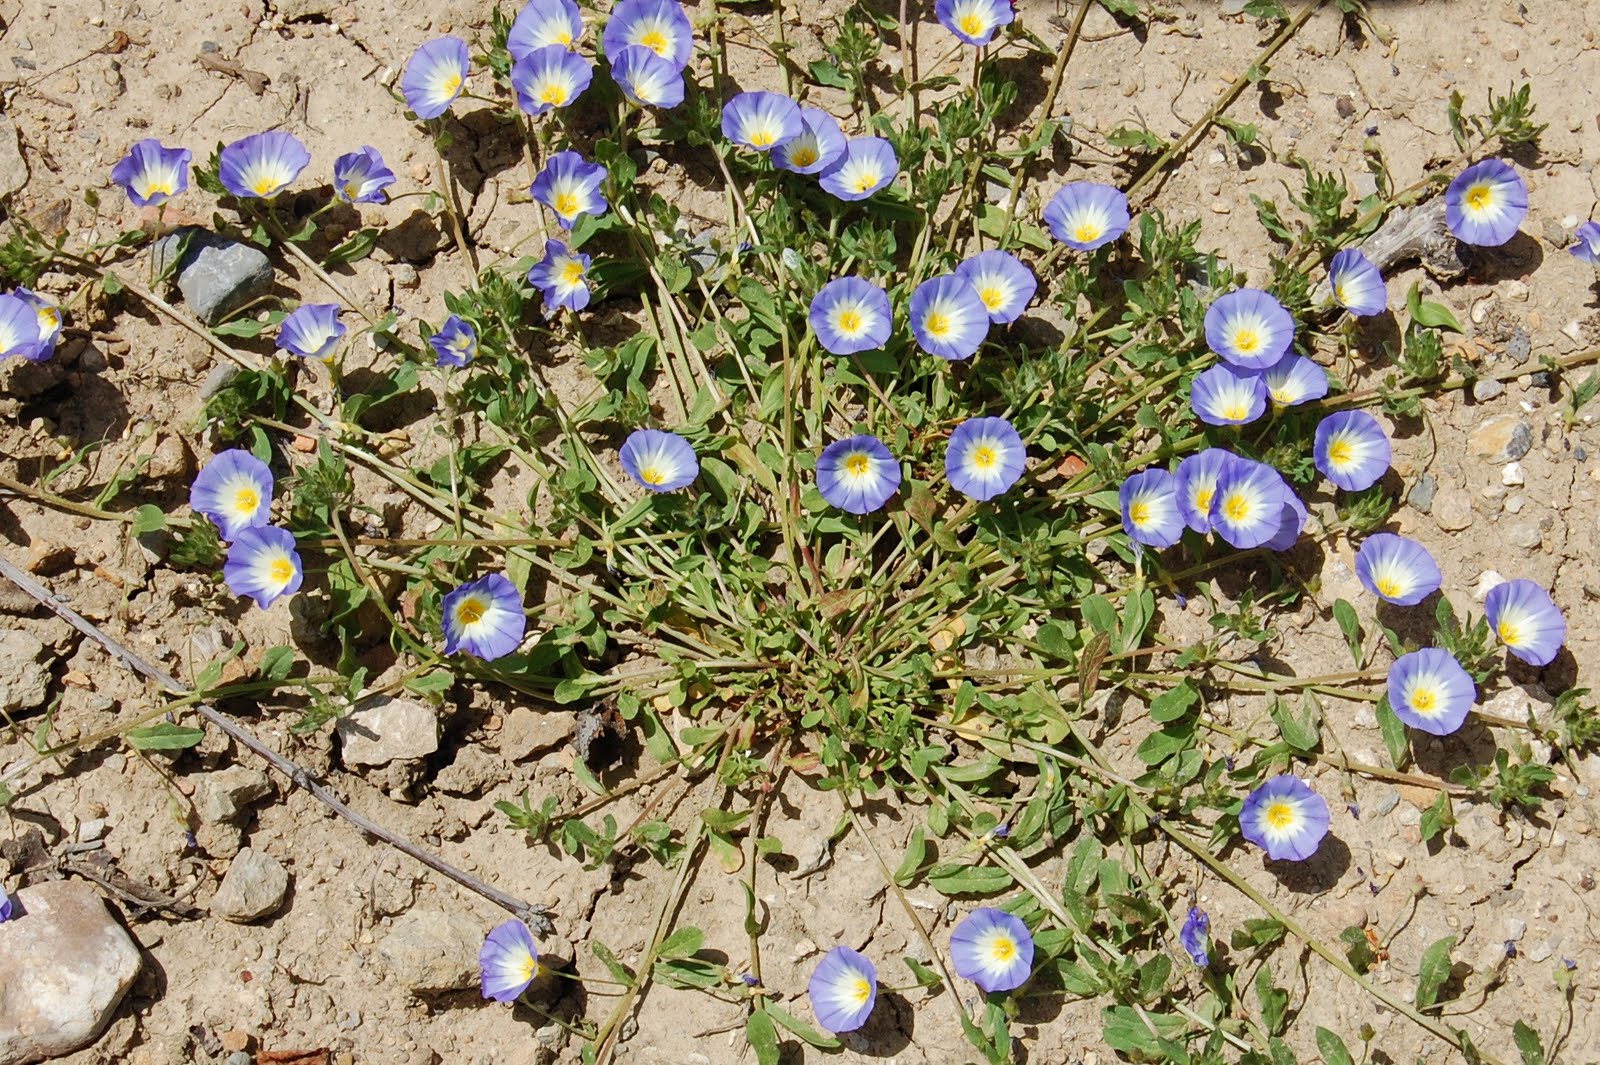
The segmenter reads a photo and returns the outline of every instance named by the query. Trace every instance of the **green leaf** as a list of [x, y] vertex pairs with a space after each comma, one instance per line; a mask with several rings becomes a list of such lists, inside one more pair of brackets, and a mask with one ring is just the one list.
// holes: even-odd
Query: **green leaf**
[[1138, 18], [1139, 10], [1136, 0], [1099, 0], [1101, 6], [1114, 16], [1119, 15], [1130, 18]]
[[427, 695], [434, 694], [441, 694], [449, 690], [455, 682], [455, 676], [447, 670], [435, 670], [428, 673], [408, 679], [404, 685], [407, 690], [415, 694]]
[[969, 894], [986, 895], [999, 893], [1008, 890], [1013, 884], [1013, 879], [1007, 871], [1001, 868], [989, 866], [971, 866], [949, 863], [936, 866], [928, 873], [928, 882], [935, 890], [947, 895], [962, 895]]
[[1421, 815], [1420, 830], [1421, 839], [1425, 842], [1430, 841], [1455, 823], [1452, 803], [1448, 792], [1440, 791], [1433, 804]]
[[135, 535], [140, 535], [158, 531], [166, 527], [166, 515], [160, 508], [152, 504], [145, 504], [138, 507], [130, 524], [131, 530]]
[[123, 287], [122, 283], [115, 273], [108, 270], [103, 273], [102, 278], [103, 290], [107, 296], [116, 296], [122, 291]]
[[927, 847], [924, 827], [919, 825], [915, 827], [908, 841], [906, 851], [900, 864], [894, 874], [894, 882], [903, 887], [908, 886], [914, 881], [925, 860]]
[[605, 965], [613, 980], [619, 983], [631, 987], [637, 983], [635, 975], [619, 962], [611, 950], [602, 942], [596, 939], [590, 939], [590, 948], [595, 957]]
[[1289, 996], [1287, 991], [1274, 986], [1269, 966], [1263, 965], [1257, 971], [1254, 983], [1254, 987], [1260, 1006], [1263, 1022], [1269, 1033], [1274, 1035], [1281, 1034], [1284, 1029]]
[[1363, 927], [1359, 925], [1351, 925], [1340, 931], [1339, 938], [1344, 945], [1346, 959], [1357, 973], [1367, 973], [1377, 962], [1377, 957], [1366, 935]]
[[170, 722], [159, 723], [130, 730], [125, 737], [137, 750], [182, 750], [198, 745], [204, 737], [203, 729], [194, 727], [180, 726]]
[[1395, 770], [1403, 769], [1409, 758], [1409, 744], [1405, 725], [1401, 722], [1384, 695], [1377, 705], [1375, 712], [1385, 744]]
[[258, 675], [262, 680], [275, 683], [280, 682], [289, 676], [297, 657], [294, 647], [280, 645], [270, 648], [264, 652], [257, 670]]
[[1362, 644], [1362, 635], [1359, 621], [1355, 608], [1347, 601], [1341, 598], [1335, 601], [1333, 608], [1333, 615], [1350, 649], [1354, 663], [1358, 669], [1363, 664]]
[[1235, 950], [1270, 947], [1281, 941], [1287, 933], [1286, 926], [1274, 918], [1268, 917], [1249, 918], [1230, 932], [1230, 943]]
[[780, 1025], [808, 1044], [823, 1049], [833, 1049], [842, 1045], [838, 1039], [824, 1034], [802, 1020], [796, 1017], [769, 1000], [764, 1007], [764, 1012]]
[[702, 948], [704, 940], [704, 932], [696, 926], [685, 926], [676, 930], [661, 943], [657, 951], [657, 957], [665, 959], [690, 958]]
[[840, 72], [835, 64], [820, 59], [809, 63], [809, 70], [812, 80], [819, 85], [829, 87], [848, 90], [852, 88], [851, 80]]
[[1407, 294], [1407, 307], [1411, 321], [1424, 327], [1442, 329], [1457, 333], [1464, 332], [1463, 328], [1450, 310], [1442, 304], [1423, 301], [1420, 296], [1420, 283], [1414, 281]]
[[240, 318], [221, 323], [212, 327], [212, 332], [217, 335], [243, 338], [247, 339], [259, 336], [266, 327], [265, 323], [253, 318]]
[[1513, 1037], [1522, 1059], [1523, 1065], [1547, 1065], [1546, 1053], [1539, 1034], [1521, 1019], [1515, 1022], [1513, 1029]]
[[757, 1009], [750, 1014], [746, 1023], [746, 1034], [748, 1042], [754, 1051], [758, 1065], [780, 1065], [780, 1048], [776, 1028], [772, 1020], [763, 1009]]
[[1323, 1058], [1326, 1065], [1354, 1065], [1353, 1059], [1342, 1038], [1334, 1032], [1320, 1026], [1315, 1029], [1315, 1038], [1319, 1052]]
[[926, 988], [933, 988], [941, 986], [943, 981], [939, 975], [926, 965], [909, 954], [903, 957], [904, 963], [912, 973], [918, 986]]
[[1293, 748], [1302, 752], [1314, 751], [1320, 744], [1319, 716], [1314, 703], [1309, 706], [1304, 721], [1296, 717], [1281, 699], [1275, 699], [1269, 711], [1271, 717], [1278, 727], [1282, 738]]
[[1158, 723], [1167, 723], [1183, 717], [1199, 698], [1199, 691], [1192, 681], [1186, 679], [1153, 700], [1149, 703], [1149, 713], [1152, 720]]
[[1419, 1010], [1428, 1010], [1437, 1004], [1439, 993], [1450, 978], [1452, 966], [1450, 954], [1457, 941], [1457, 936], [1451, 935], [1438, 940], [1427, 948], [1422, 955], [1415, 998], [1415, 1004]]

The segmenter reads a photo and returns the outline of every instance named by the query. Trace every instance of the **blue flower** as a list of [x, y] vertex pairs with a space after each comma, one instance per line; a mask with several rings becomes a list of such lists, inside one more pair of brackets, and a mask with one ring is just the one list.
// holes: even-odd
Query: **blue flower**
[[1563, 645], [1566, 631], [1564, 616], [1547, 591], [1535, 582], [1524, 579], [1515, 579], [1498, 584], [1490, 590], [1485, 600], [1485, 610], [1489, 623], [1514, 656], [1534, 666], [1544, 666], [1552, 661]]
[[809, 305], [808, 320], [822, 347], [832, 354], [845, 355], [881, 348], [892, 332], [892, 313], [890, 301], [884, 290], [860, 277], [837, 278], [822, 287]]
[[62, 332], [63, 324], [60, 306], [48, 297], [19, 285], [12, 294], [30, 306], [34, 311], [38, 329], [40, 350], [34, 361], [43, 361], [53, 354]]
[[1407, 725], [1436, 736], [1450, 735], [1460, 728], [1475, 703], [1476, 691], [1472, 678], [1449, 652], [1440, 648], [1427, 648], [1401, 656], [1391, 667], [1387, 680], [1388, 701], [1396, 716]]
[[1441, 586], [1442, 576], [1438, 566], [1426, 548], [1414, 540], [1388, 533], [1375, 533], [1362, 542], [1356, 556], [1356, 573], [1363, 586], [1387, 602], [1407, 606], [1418, 604]]
[[988, 308], [970, 284], [953, 273], [931, 278], [919, 284], [911, 297], [908, 314], [912, 331], [920, 349], [941, 358], [954, 361], [969, 359], [983, 342], [990, 324]]
[[1129, 227], [1131, 220], [1126, 194], [1115, 187], [1094, 182], [1080, 181], [1068, 184], [1055, 194], [1043, 212], [1043, 219], [1055, 239], [1078, 251], [1092, 251], [1121, 237]]
[[651, 491], [670, 492], [686, 487], [699, 475], [699, 462], [691, 444], [679, 434], [659, 430], [641, 429], [630, 434], [619, 452], [620, 462], [631, 478]]
[[1236, 425], [1251, 422], [1265, 411], [1269, 391], [1261, 373], [1236, 368], [1225, 363], [1219, 363], [1197, 375], [1191, 383], [1191, 407], [1200, 420], [1213, 425]]
[[327, 358], [348, 329], [339, 321], [339, 304], [303, 304], [290, 314], [280, 323], [277, 342], [278, 349], [303, 358]]
[[1033, 939], [1026, 925], [1015, 916], [995, 908], [983, 906], [964, 918], [953, 930], [950, 939], [950, 953], [953, 967], [958, 975], [975, 983], [986, 993], [1012, 990], [1024, 984], [1031, 974], [1034, 951]]
[[421, 45], [410, 59], [401, 81], [401, 90], [407, 105], [418, 119], [429, 120], [444, 114], [461, 94], [470, 71], [470, 61], [467, 44], [461, 38], [445, 36]]
[[240, 529], [229, 548], [223, 570], [225, 582], [234, 595], [251, 597], [262, 608], [267, 608], [281, 596], [294, 594], [302, 584], [302, 566], [293, 534], [277, 526], [263, 525]]
[[1129, 538], [1140, 544], [1157, 548], [1170, 547], [1180, 539], [1184, 525], [1184, 519], [1179, 509], [1176, 483], [1172, 475], [1165, 470], [1154, 468], [1131, 475], [1124, 481], [1119, 493], [1123, 529]]
[[877, 996], [877, 973], [874, 965], [867, 957], [845, 946], [835, 946], [821, 959], [809, 982], [808, 993], [818, 1024], [832, 1032], [854, 1032], [865, 1024], [875, 1005]]
[[1264, 545], [1278, 534], [1290, 490], [1276, 470], [1264, 464], [1237, 457], [1226, 466], [1218, 479], [1210, 513], [1212, 528], [1224, 540], [1236, 548], [1246, 549]]
[[955, 276], [964, 280], [975, 290], [986, 307], [990, 321], [997, 324], [1014, 322], [1024, 311], [1036, 292], [1037, 281], [1031, 269], [1010, 253], [997, 249], [979, 253], [965, 260], [955, 269]]
[[982, 47], [992, 42], [999, 29], [1013, 21], [1014, 15], [1010, 0], [936, 0], [935, 13], [939, 22], [963, 43]]
[[0, 923], [11, 919], [13, 915], [13, 902], [10, 896], [2, 889], [0, 889]]
[[1252, 791], [1245, 800], [1239, 816], [1240, 833], [1248, 840], [1263, 848], [1270, 859], [1299, 861], [1309, 858], [1316, 852], [1330, 825], [1330, 814], [1326, 802], [1299, 778], [1291, 774], [1284, 774], [1269, 779]]
[[396, 181], [396, 176], [386, 164], [378, 150], [370, 146], [364, 146], [358, 150], [338, 157], [333, 166], [333, 184], [335, 197], [346, 203], [387, 203], [386, 188]]
[[1264, 290], [1245, 288], [1223, 295], [1209, 307], [1205, 316], [1205, 328], [1208, 347], [1227, 362], [1244, 369], [1264, 369], [1278, 362], [1290, 350], [1295, 334], [1295, 324], [1292, 317], [1279, 301]]
[[40, 323], [37, 311], [28, 301], [15, 293], [0, 295], [0, 358], [19, 357], [32, 361], [42, 361], [50, 355], [40, 332]]
[[571, 50], [583, 32], [583, 25], [579, 8], [573, 0], [529, 0], [515, 18], [508, 34], [507, 49], [514, 64], [533, 51], [553, 44]]
[[445, 596], [441, 605], [445, 655], [464, 652], [490, 662], [515, 651], [524, 637], [526, 621], [521, 594], [513, 583], [503, 575], [495, 573], [460, 586]]
[[608, 203], [599, 189], [607, 174], [604, 166], [586, 161], [577, 151], [566, 150], [551, 156], [530, 187], [531, 197], [552, 209], [563, 228], [571, 228], [577, 217], [583, 214], [602, 215], [608, 210]]
[[275, 481], [268, 466], [243, 449], [232, 449], [218, 454], [197, 475], [192, 485], [189, 500], [191, 510], [208, 518], [218, 529], [222, 540], [234, 540], [244, 529], [265, 526], [268, 522]]
[[561, 308], [579, 311], [588, 305], [591, 296], [586, 276], [592, 259], [589, 255], [571, 250], [559, 241], [547, 240], [544, 257], [529, 270], [527, 281], [541, 290], [546, 313], [550, 314]]
[[985, 502], [1009, 490], [1022, 475], [1027, 460], [1024, 441], [1009, 421], [999, 417], [977, 417], [965, 421], [952, 432], [946, 452], [946, 472], [951, 484], [964, 495]]
[[1307, 508], [1294, 491], [1286, 486], [1284, 496], [1284, 506], [1280, 514], [1278, 531], [1261, 546], [1279, 553], [1291, 549], [1297, 542], [1309, 516]]
[[1376, 483], [1389, 468], [1392, 454], [1388, 437], [1379, 422], [1371, 415], [1361, 411], [1346, 411], [1333, 414], [1322, 420], [1315, 431], [1314, 454], [1316, 468], [1337, 486], [1348, 491], [1361, 491]]
[[525, 113], [536, 116], [571, 104], [591, 85], [593, 74], [593, 62], [560, 44], [551, 44], [527, 52], [515, 62], [510, 72], [510, 80], [517, 97], [518, 106]]
[[310, 154], [303, 144], [291, 134], [279, 131], [270, 131], [241, 138], [224, 147], [219, 154], [218, 178], [227, 191], [240, 198], [270, 199], [289, 186], [309, 164]]
[[523, 921], [512, 919], [498, 926], [489, 933], [480, 951], [480, 980], [482, 997], [504, 1003], [515, 1002], [532, 983], [540, 972], [539, 951]]
[[642, 46], [680, 71], [689, 64], [693, 50], [692, 26], [681, 5], [673, 0], [624, 0], [615, 7], [603, 33], [602, 42], [604, 54], [614, 66], [621, 52], [630, 46]]
[[1445, 194], [1447, 228], [1460, 240], [1467, 244], [1481, 246], [1500, 246], [1511, 240], [1527, 213], [1528, 197], [1526, 184], [1510, 165], [1498, 159], [1486, 159], [1466, 169], [1451, 182]]
[[866, 514], [879, 509], [895, 494], [901, 482], [900, 465], [884, 445], [873, 435], [856, 435], [827, 445], [818, 458], [816, 471], [818, 491], [828, 503], [853, 514]]
[[684, 97], [684, 82], [681, 68], [641, 44], [620, 49], [611, 59], [611, 75], [626, 99], [635, 106], [671, 109], [681, 103]]
[[1329, 281], [1335, 302], [1355, 317], [1381, 315], [1387, 308], [1387, 293], [1383, 277], [1375, 265], [1359, 249], [1343, 249], [1334, 256], [1329, 266]]
[[1209, 916], [1200, 908], [1190, 908], [1179, 935], [1180, 944], [1189, 955], [1197, 967], [1204, 968], [1210, 964], [1208, 952], [1210, 921]]
[[472, 324], [460, 316], [450, 315], [439, 332], [429, 336], [428, 343], [436, 352], [436, 366], [462, 368], [474, 360], [478, 351], [478, 335]]
[[804, 129], [800, 107], [790, 97], [774, 92], [757, 91], [739, 93], [724, 105], [721, 116], [722, 134], [733, 143], [759, 151], [768, 151], [801, 135]]
[[891, 143], [883, 137], [851, 137], [838, 156], [819, 176], [820, 187], [839, 199], [849, 201], [866, 199], [890, 184], [898, 173], [898, 161]]
[[126, 155], [111, 170], [111, 180], [124, 188], [131, 202], [138, 207], [158, 206], [187, 190], [192, 154], [188, 149], [164, 147], [155, 137], [134, 142]]
[[1600, 223], [1589, 221], [1579, 226], [1574, 235], [1577, 242], [1568, 249], [1573, 256], [1592, 266], [1600, 266]]
[[1262, 372], [1262, 379], [1269, 397], [1276, 405], [1291, 406], [1321, 398], [1327, 394], [1329, 385], [1326, 373], [1318, 364], [1303, 356], [1289, 354]]
[[800, 107], [802, 130], [797, 136], [774, 147], [771, 154], [774, 165], [778, 168], [801, 174], [815, 174], [825, 170], [835, 162], [845, 150], [846, 140], [837, 120], [818, 107]]
[[1175, 481], [1178, 508], [1186, 524], [1197, 533], [1207, 534], [1212, 528], [1211, 513], [1218, 481], [1230, 464], [1240, 460], [1233, 453], [1217, 448], [1209, 448], [1182, 459], [1176, 472]]

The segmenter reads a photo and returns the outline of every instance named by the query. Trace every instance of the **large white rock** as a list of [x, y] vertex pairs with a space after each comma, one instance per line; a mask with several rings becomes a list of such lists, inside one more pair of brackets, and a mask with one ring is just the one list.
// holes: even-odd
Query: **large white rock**
[[415, 993], [456, 991], [477, 986], [479, 981], [479, 953], [486, 931], [482, 924], [468, 915], [431, 910], [412, 910], [395, 921], [391, 930], [377, 949], [386, 971], [403, 986]]
[[438, 713], [435, 708], [416, 700], [400, 698], [380, 698], [338, 719], [335, 729], [341, 740], [343, 759], [347, 765], [383, 765], [396, 760], [413, 760], [425, 758], [437, 751], [439, 739]]
[[92, 887], [78, 880], [41, 883], [16, 893], [22, 915], [0, 924], [0, 1065], [24, 1065], [77, 1051], [95, 1041], [140, 970], [142, 959], [137, 947]]

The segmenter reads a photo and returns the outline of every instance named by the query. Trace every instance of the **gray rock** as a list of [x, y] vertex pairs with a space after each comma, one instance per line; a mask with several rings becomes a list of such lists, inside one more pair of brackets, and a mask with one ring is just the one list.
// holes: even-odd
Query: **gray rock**
[[51, 679], [47, 656], [42, 642], [30, 634], [19, 630], [0, 632], [0, 709], [10, 712], [30, 710], [43, 704], [47, 698]]
[[1536, 527], [1528, 523], [1519, 523], [1512, 526], [1506, 533], [1507, 538], [1513, 545], [1529, 550], [1539, 547], [1542, 539], [1540, 532]]
[[1531, 339], [1526, 330], [1519, 328], [1515, 329], [1507, 342], [1505, 351], [1508, 358], [1512, 361], [1519, 364], [1525, 362], [1531, 354]]
[[251, 804], [268, 796], [271, 792], [271, 781], [264, 772], [243, 766], [232, 766], [217, 772], [206, 774], [196, 782], [196, 808], [204, 821], [214, 823], [233, 821], [246, 812]]
[[230, 1053], [226, 1061], [225, 1065], [252, 1065], [253, 1060], [248, 1051], [235, 1051]]
[[1459, 531], [1467, 528], [1474, 522], [1470, 496], [1464, 489], [1452, 487], [1439, 490], [1434, 498], [1431, 513], [1435, 521], [1443, 531]]
[[383, 765], [396, 760], [418, 760], [438, 750], [439, 730], [437, 709], [412, 699], [382, 698], [368, 703], [337, 720], [336, 731], [341, 740], [344, 763], [348, 765]]
[[1474, 400], [1480, 403], [1489, 401], [1502, 395], [1506, 390], [1503, 382], [1492, 379], [1479, 379], [1473, 383], [1472, 392]]
[[535, 753], [556, 747], [570, 737], [575, 729], [576, 713], [571, 711], [549, 710], [535, 711], [525, 707], [517, 707], [510, 712], [503, 725], [499, 738], [500, 750], [504, 756], [515, 763]]
[[20, 147], [20, 135], [14, 123], [8, 118], [0, 119], [0, 197], [9, 196], [23, 189], [29, 181], [29, 171]]
[[396, 920], [390, 933], [379, 946], [378, 952], [387, 970], [408, 990], [418, 993], [455, 991], [475, 987], [479, 981], [479, 953], [485, 932], [480, 922], [464, 914], [417, 909]]
[[137, 947], [91, 886], [77, 880], [42, 883], [17, 893], [22, 915], [0, 925], [0, 1065], [21, 1065], [71, 1053], [95, 1041], [140, 970], [142, 959]]
[[1408, 496], [1408, 502], [1415, 509], [1422, 513], [1430, 512], [1437, 489], [1437, 480], [1432, 474], [1426, 472], [1421, 475], [1413, 486]]
[[1469, 434], [1469, 445], [1473, 451], [1495, 465], [1501, 465], [1519, 460], [1527, 455], [1533, 444], [1532, 427], [1526, 419], [1516, 414], [1507, 414], [1488, 419]]
[[241, 850], [233, 860], [211, 905], [211, 912], [237, 923], [246, 923], [272, 914], [281, 907], [289, 885], [289, 876], [283, 865], [270, 855], [247, 847]]
[[1386, 815], [1395, 809], [1399, 802], [1400, 797], [1398, 791], [1390, 788], [1378, 801], [1373, 810], [1374, 816], [1381, 817]]
[[180, 229], [158, 241], [153, 250], [156, 272], [166, 272], [171, 257], [178, 255], [181, 242], [188, 240], [178, 264], [177, 284], [191, 310], [207, 325], [214, 325], [239, 307], [267, 293], [275, 280], [271, 261], [258, 247], [226, 238], [193, 226]]

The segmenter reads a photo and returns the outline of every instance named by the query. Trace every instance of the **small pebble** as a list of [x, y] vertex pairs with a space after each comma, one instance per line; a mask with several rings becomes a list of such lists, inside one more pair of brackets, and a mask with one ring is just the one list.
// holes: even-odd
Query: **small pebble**
[[1430, 512], [1437, 489], [1437, 480], [1432, 474], [1425, 472], [1420, 476], [1408, 495], [1408, 501], [1411, 506], [1423, 514]]
[[1502, 382], [1492, 379], [1479, 379], [1473, 383], [1472, 392], [1475, 401], [1482, 403], [1496, 398], [1505, 392], [1505, 387]]
[[1502, 468], [1501, 483], [1506, 486], [1522, 486], [1525, 482], [1524, 472], [1519, 462], [1512, 462]]
[[1504, 509], [1507, 513], [1515, 515], [1521, 511], [1525, 505], [1526, 501], [1524, 496], [1519, 495], [1513, 495], [1506, 499], [1503, 505]]

